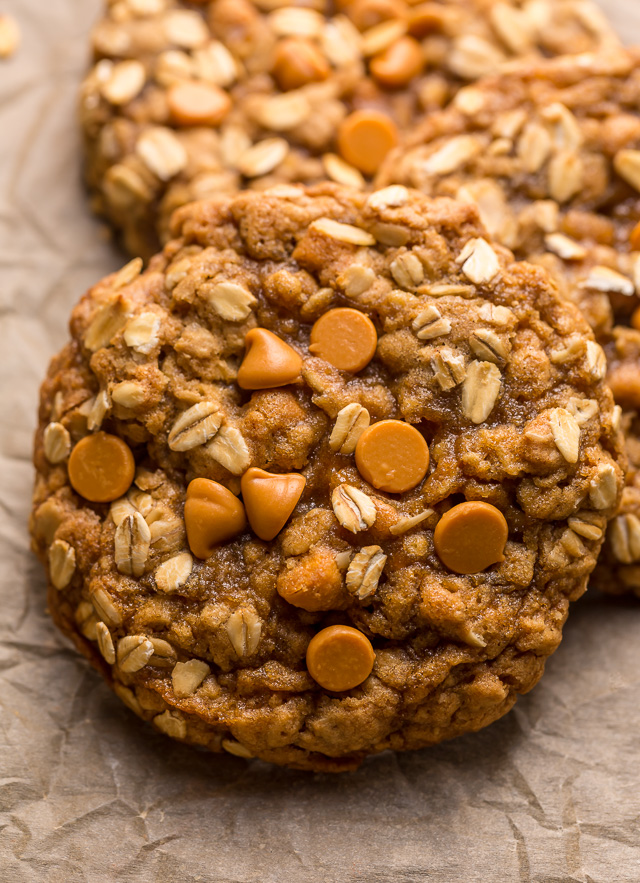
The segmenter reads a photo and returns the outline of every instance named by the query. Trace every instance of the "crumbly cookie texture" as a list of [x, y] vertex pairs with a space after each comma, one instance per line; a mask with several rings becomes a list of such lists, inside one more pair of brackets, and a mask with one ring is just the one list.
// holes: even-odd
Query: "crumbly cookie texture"
[[31, 528], [35, 549], [49, 571], [49, 606], [56, 622], [102, 671], [127, 706], [170, 736], [211, 749], [311, 770], [351, 769], [372, 752], [423, 747], [483, 726], [502, 715], [540, 678], [546, 657], [557, 647], [570, 602], [583, 593], [622, 488], [621, 441], [601, 350], [576, 308], [562, 299], [544, 270], [513, 261], [508, 250], [490, 245], [473, 207], [425, 197], [398, 185], [367, 196], [326, 183], [307, 190], [291, 185], [194, 204], [175, 213], [172, 240], [143, 274], [138, 259], [89, 290], [72, 313], [70, 342], [52, 362], [42, 393], [35, 453], [37, 479]]
[[96, 209], [116, 227], [132, 255], [151, 256], [160, 240], [166, 241], [172, 209], [191, 201], [248, 186], [263, 189], [277, 182], [312, 182], [330, 179], [360, 189], [401, 135], [426, 111], [442, 106], [463, 82], [491, 72], [509, 59], [609, 49], [619, 44], [599, 9], [589, 0], [443, 0], [418, 4], [400, 0], [282, 2], [278, 0], [215, 0], [193, 4], [169, 0], [110, 0], [104, 17], [93, 32], [94, 65], [82, 88], [81, 117], [87, 152], [86, 174]]
[[564, 293], [580, 307], [608, 356], [608, 382], [619, 405], [624, 409], [631, 465], [622, 513], [612, 526], [595, 579], [600, 588], [615, 592], [631, 588], [640, 594], [640, 493], [638, 489], [638, 409], [640, 405], [640, 152], [640, 52], [633, 50], [609, 58], [585, 56], [578, 59], [558, 59], [505, 73], [460, 91], [449, 109], [428, 117], [416, 132], [406, 150], [392, 154], [380, 173], [379, 185], [398, 183], [413, 186], [430, 196], [449, 196], [477, 204], [483, 221], [495, 239], [514, 250], [516, 256], [547, 267]]

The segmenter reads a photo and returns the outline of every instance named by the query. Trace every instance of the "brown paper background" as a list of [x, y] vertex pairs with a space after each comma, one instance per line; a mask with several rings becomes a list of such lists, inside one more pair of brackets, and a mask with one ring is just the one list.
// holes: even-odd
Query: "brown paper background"
[[[0, 883], [332, 883], [458, 883], [639, 883], [640, 873], [640, 604], [632, 600], [610, 600], [591, 592], [575, 606], [562, 643], [540, 685], [503, 720], [479, 734], [416, 753], [373, 757], [357, 772], [336, 777], [298, 773], [226, 756], [207, 755], [166, 740], [128, 712], [55, 630], [44, 609], [44, 583], [40, 568], [29, 552], [26, 525], [32, 481], [30, 453], [38, 386], [50, 357], [65, 341], [68, 311], [86, 287], [124, 262], [89, 213], [79, 177], [79, 147], [74, 114], [77, 88], [87, 60], [87, 31], [99, 12], [101, 0], [0, 0], [0, 12], [11, 12], [19, 20], [24, 44], [11, 62], [0, 62], [0, 689]], [[635, 0], [601, 0], [628, 41], [640, 38], [640, 4]]]

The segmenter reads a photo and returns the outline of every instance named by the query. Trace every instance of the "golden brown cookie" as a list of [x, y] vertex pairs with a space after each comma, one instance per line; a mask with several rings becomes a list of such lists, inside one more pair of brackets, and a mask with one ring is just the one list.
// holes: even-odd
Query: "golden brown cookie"
[[195, 4], [172, 0], [111, 0], [93, 35], [94, 65], [82, 88], [81, 117], [87, 152], [86, 172], [96, 208], [120, 232], [130, 253], [149, 257], [167, 237], [171, 210], [187, 202], [246, 187], [263, 189], [278, 181], [311, 182], [329, 179], [361, 189], [402, 135], [425, 111], [442, 106], [462, 83], [491, 71], [509, 59], [611, 48], [619, 43], [592, 0], [440, 0], [415, 4], [406, 0], [300, 0], [214, 0]]
[[[597, 585], [608, 591], [640, 590], [640, 458], [638, 424], [640, 398], [640, 212], [640, 52], [632, 50], [608, 58], [587, 56], [521, 67], [462, 90], [448, 109], [426, 118], [404, 150], [393, 153], [381, 171], [378, 184], [402, 183], [417, 188], [429, 196], [447, 196], [476, 204], [492, 236], [520, 256], [550, 270], [562, 293], [576, 303], [592, 326], [608, 357], [608, 383], [623, 411], [631, 467], [621, 513], [612, 526], [596, 577]], [[563, 357], [568, 362], [581, 358], [584, 342], [577, 339]]]
[[[72, 312], [70, 341], [52, 363], [42, 391], [35, 457], [38, 472], [32, 521], [34, 547], [48, 569], [51, 614], [136, 713], [170, 736], [211, 749], [319, 771], [353, 768], [369, 752], [422, 747], [491, 723], [536, 683], [559, 640], [570, 602], [583, 592], [622, 487], [621, 440], [611, 393], [604, 383], [604, 355], [577, 309], [561, 298], [544, 270], [513, 261], [508, 250], [491, 246], [473, 208], [447, 200], [432, 201], [397, 185], [368, 196], [327, 184], [309, 190], [285, 184], [262, 195], [250, 192], [184, 207], [173, 218], [173, 239], [142, 274], [139, 259], [92, 288]], [[133, 484], [116, 499], [82, 464], [122, 475], [133, 457]], [[346, 368], [324, 338], [325, 321], [357, 360]], [[579, 359], [562, 358], [578, 339], [583, 345]], [[374, 330], [373, 353], [361, 328]]]

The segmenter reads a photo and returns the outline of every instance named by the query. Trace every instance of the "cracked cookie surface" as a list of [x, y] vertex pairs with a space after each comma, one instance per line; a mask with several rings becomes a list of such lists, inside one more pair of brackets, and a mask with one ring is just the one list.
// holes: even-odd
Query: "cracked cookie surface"
[[379, 184], [399, 183], [418, 188], [428, 196], [449, 196], [476, 204], [491, 235], [521, 258], [541, 265], [551, 272], [562, 293], [577, 304], [593, 328], [608, 357], [608, 383], [623, 411], [630, 466], [620, 517], [612, 523], [595, 578], [599, 587], [609, 592], [640, 591], [640, 499], [638, 413], [640, 406], [640, 286], [640, 53], [632, 50], [607, 58], [559, 59], [502, 74], [461, 91], [448, 109], [425, 120], [403, 151], [392, 154], [379, 175]]
[[[250, 192], [186, 206], [173, 217], [173, 239], [143, 273], [138, 259], [85, 294], [71, 316], [71, 341], [53, 361], [43, 387], [35, 454], [37, 478], [31, 527], [34, 547], [48, 569], [51, 614], [136, 713], [170, 736], [214, 750], [317, 770], [351, 769], [373, 751], [422, 747], [484, 726], [502, 715], [541, 677], [545, 660], [558, 644], [570, 602], [583, 592], [622, 487], [621, 443], [612, 396], [604, 382], [604, 355], [577, 309], [560, 297], [544, 270], [514, 261], [506, 249], [491, 246], [473, 208], [446, 199], [433, 201], [397, 185], [368, 196], [327, 184], [308, 189], [284, 185], [260, 195]], [[335, 366], [348, 349], [351, 371]], [[362, 328], [372, 327], [376, 339], [372, 350]], [[330, 346], [342, 334], [342, 349]]]
[[398, 0], [279, 2], [231, 0], [191, 3], [170, 0], [111, 0], [93, 35], [94, 65], [82, 88], [81, 118], [87, 152], [86, 172], [96, 208], [121, 233], [125, 246], [134, 255], [150, 256], [167, 237], [171, 211], [184, 203], [245, 187], [263, 188], [282, 181], [310, 183], [327, 179], [362, 188], [368, 176], [376, 172], [385, 154], [424, 112], [442, 106], [462, 83], [492, 71], [510, 59], [600, 50], [619, 45], [611, 29], [592, 0], [440, 0], [419, 4]]

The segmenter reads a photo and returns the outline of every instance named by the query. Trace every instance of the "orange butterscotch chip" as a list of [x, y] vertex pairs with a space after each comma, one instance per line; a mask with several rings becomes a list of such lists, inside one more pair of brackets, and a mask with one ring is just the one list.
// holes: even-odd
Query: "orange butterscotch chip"
[[633, 250], [640, 250], [640, 221], [634, 227], [630, 234], [630, 245]]
[[442, 30], [446, 10], [429, 2], [420, 4], [412, 8], [409, 15], [408, 24], [408, 31], [414, 37], [421, 39], [430, 34]]
[[294, 382], [299, 379], [302, 365], [302, 358], [296, 351], [273, 333], [263, 328], [253, 328], [245, 337], [246, 352], [237, 376], [237, 382], [241, 388], [251, 390], [265, 389], [283, 386]]
[[290, 604], [310, 612], [333, 610], [343, 607], [346, 593], [344, 585], [344, 576], [336, 561], [336, 552], [332, 549], [315, 545], [306, 555], [288, 558], [285, 569], [278, 576], [276, 586], [278, 594]]
[[313, 354], [325, 359], [338, 369], [355, 373], [362, 370], [373, 358], [377, 345], [377, 334], [374, 324], [363, 312], [350, 308], [337, 308], [328, 311], [317, 320], [311, 329], [309, 351]]
[[223, 121], [231, 109], [232, 103], [228, 93], [213, 84], [186, 81], [175, 84], [169, 90], [167, 96], [168, 107], [173, 121], [180, 126], [217, 126]]
[[631, 325], [635, 330], [640, 330], [640, 307], [637, 307], [634, 311], [631, 317]]
[[425, 60], [421, 46], [413, 37], [404, 36], [389, 46], [382, 52], [374, 57], [370, 64], [370, 71], [374, 78], [382, 85], [389, 88], [400, 88], [406, 85], [422, 71]]
[[343, 120], [338, 132], [338, 149], [344, 159], [367, 175], [373, 175], [387, 155], [398, 144], [398, 131], [393, 121], [384, 113], [374, 110], [359, 110], [352, 113]]
[[371, 673], [375, 659], [375, 654], [371, 643], [363, 633], [352, 627], [343, 625], [334, 625], [324, 629], [314, 636], [308, 646], [306, 656], [307, 667], [311, 676], [319, 685], [328, 690], [339, 692], [352, 689], [362, 683]]
[[273, 74], [280, 88], [285, 91], [296, 89], [313, 82], [323, 81], [329, 76], [330, 70], [328, 62], [319, 50], [309, 41], [303, 38], [291, 37], [281, 41], [276, 50], [273, 67]]
[[195, 478], [188, 485], [184, 510], [184, 517], [188, 542], [193, 555], [204, 560], [210, 556], [216, 546], [242, 533], [246, 526], [245, 510], [240, 500], [222, 484], [205, 478]]
[[241, 481], [242, 496], [250, 526], [257, 536], [266, 541], [272, 540], [283, 528], [298, 502], [306, 484], [306, 478], [299, 473], [273, 474], [256, 467], [251, 467], [243, 475]]
[[406, 7], [403, 0], [352, 0], [345, 9], [348, 15], [360, 31], [366, 31], [386, 21], [400, 19], [405, 15]]
[[398, 420], [384, 420], [370, 426], [361, 435], [356, 446], [355, 453], [356, 465], [362, 477], [377, 489], [390, 493], [401, 493], [411, 489], [420, 483], [427, 473], [429, 462], [429, 450], [427, 442], [419, 431], [409, 424]]
[[491, 504], [479, 501], [473, 501], [456, 505], [442, 516], [436, 527], [434, 534], [434, 544], [436, 552], [442, 562], [448, 569], [460, 574], [472, 574], [481, 572], [493, 564], [504, 561], [504, 548], [508, 538], [508, 525], [502, 512]]
[[91, 502], [111, 502], [125, 494], [133, 481], [135, 470], [135, 461], [129, 446], [120, 438], [101, 431], [93, 435], [87, 436], [77, 443], [71, 453], [68, 464], [68, 471], [70, 483], [76, 492]]
[[635, 410], [640, 409], [640, 371], [637, 364], [637, 359], [624, 361], [619, 364], [611, 366], [607, 376], [607, 382], [616, 402], [625, 410]]

